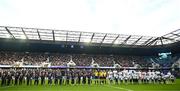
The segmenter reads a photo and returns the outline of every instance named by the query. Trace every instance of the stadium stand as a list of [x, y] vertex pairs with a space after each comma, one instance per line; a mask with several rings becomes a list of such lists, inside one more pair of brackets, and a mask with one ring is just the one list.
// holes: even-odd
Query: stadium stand
[[[73, 60], [77, 66], [90, 66], [93, 58], [95, 63], [99, 64], [99, 66], [104, 67], [111, 67], [116, 63], [120, 65], [122, 66], [120, 67], [134, 67], [134, 64], [139, 64], [141, 68], [142, 67], [152, 67], [152, 64], [154, 62], [160, 65], [160, 67], [171, 67], [173, 63], [174, 63], [180, 59], [180, 57], [179, 56], [175, 56], [171, 59], [173, 60], [165, 61], [161, 61], [156, 57], [151, 57], [149, 58], [141, 56], [134, 56], [116, 55], [99, 55], [81, 54], [69, 54], [51, 53], [38, 53], [20, 52], [7, 52], [1, 51], [0, 54], [0, 65], [12, 65], [16, 62], [23, 60], [24, 61], [23, 64], [26, 65], [40, 65], [48, 60], [51, 64], [53, 66], [66, 66], [69, 61], [71, 60], [71, 55]], [[152, 61], [153, 59], [153, 62]]]

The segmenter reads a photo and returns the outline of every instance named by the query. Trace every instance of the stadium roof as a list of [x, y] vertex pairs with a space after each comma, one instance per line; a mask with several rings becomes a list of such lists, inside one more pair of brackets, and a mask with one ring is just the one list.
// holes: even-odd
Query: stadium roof
[[47, 29], [29, 28], [18, 27], [14, 27], [0, 26], [0, 38], [7, 38], [16, 39], [33, 40], [37, 40], [41, 41], [45, 40], [52, 41], [58, 41], [82, 43], [96, 43], [101, 45], [101, 44], [120, 45], [139, 45], [146, 46], [161, 45], [173, 43], [180, 41], [180, 29], [174, 31], [167, 34], [163, 36], [157, 37], [150, 36], [132, 35], [119, 34], [107, 33], [86, 32], [78, 31], [57, 30]]

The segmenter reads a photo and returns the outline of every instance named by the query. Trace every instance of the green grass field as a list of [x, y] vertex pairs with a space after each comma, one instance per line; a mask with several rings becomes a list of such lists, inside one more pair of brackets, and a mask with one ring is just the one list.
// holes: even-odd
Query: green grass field
[[0, 91], [180, 91], [180, 79], [177, 79], [175, 83], [173, 84], [139, 84], [133, 85], [129, 84], [127, 85], [123, 84], [117, 85], [89, 85], [91, 86], [87, 85], [61, 85], [63, 86], [57, 85], [48, 85], [40, 86], [42, 85], [37, 86], [31, 85], [33, 86], [28, 86], [24, 85], [20, 86], [12, 86], [0, 87]]

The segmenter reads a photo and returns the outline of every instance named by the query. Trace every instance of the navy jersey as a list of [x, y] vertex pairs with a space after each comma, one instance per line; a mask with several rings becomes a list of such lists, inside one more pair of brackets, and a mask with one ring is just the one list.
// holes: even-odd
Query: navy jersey
[[39, 75], [37, 74], [35, 74], [35, 80], [38, 80], [39, 79]]

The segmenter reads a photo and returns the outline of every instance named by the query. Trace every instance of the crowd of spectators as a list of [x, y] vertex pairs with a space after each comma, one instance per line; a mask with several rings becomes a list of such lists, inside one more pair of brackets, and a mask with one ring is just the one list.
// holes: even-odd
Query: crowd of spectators
[[131, 67], [135, 64], [132, 63], [134, 63], [142, 65], [146, 65], [147, 63], [147, 61], [142, 58], [144, 57], [136, 56], [131, 56], [113, 55], [100, 55], [82, 54], [68, 54], [50, 53], [38, 53], [20, 52], [5, 52], [1, 51], [0, 54], [0, 65], [11, 65], [18, 61], [19, 61], [23, 60], [24, 65], [39, 65], [43, 62], [47, 62], [47, 61], [51, 62], [51, 65], [56, 66], [64, 66], [72, 59], [74, 63], [78, 66], [90, 66], [93, 59], [95, 63], [99, 64], [99, 66], [112, 66], [116, 63], [120, 64], [123, 67]]
[[62, 54], [56, 53], [54, 53], [49, 56], [49, 60], [51, 63], [51, 65], [56, 66], [65, 66], [70, 60], [70, 55]]
[[7, 65], [12, 64], [17, 61], [21, 60], [23, 58], [23, 54], [22, 53], [12, 52], [5, 52], [1, 51], [0, 54], [0, 64], [3, 65]]
[[66, 66], [68, 62], [72, 59], [73, 62], [78, 66], [90, 66], [93, 60], [94, 60], [95, 64], [96, 63], [100, 66], [112, 67], [114, 64], [118, 64], [123, 67], [133, 67], [135, 63], [136, 64], [140, 65], [142, 67], [147, 67], [151, 66], [151, 61], [145, 60], [146, 59], [142, 56], [135, 56], [117, 55], [101, 55], [83, 54], [69, 54], [51, 53], [38, 53], [20, 52], [7, 52], [1, 51], [0, 54], [0, 65], [11, 65], [18, 61], [22, 61], [23, 59], [23, 65], [41, 65], [42, 62], [50, 62], [52, 66]]

